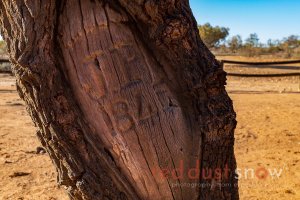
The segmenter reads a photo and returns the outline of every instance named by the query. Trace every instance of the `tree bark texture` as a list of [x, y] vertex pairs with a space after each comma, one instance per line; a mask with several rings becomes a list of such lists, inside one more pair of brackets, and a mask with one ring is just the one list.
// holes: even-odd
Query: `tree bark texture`
[[[200, 40], [196, 23], [187, 0], [17, 0], [4, 0], [0, 2], [1, 32], [7, 44], [17, 81], [17, 88], [20, 95], [25, 101], [29, 112], [38, 129], [37, 135], [49, 154], [58, 172], [58, 183], [66, 187], [71, 198], [80, 200], [115, 199], [172, 199], [176, 200], [209, 199], [238, 199], [237, 180], [233, 177], [236, 166], [233, 148], [234, 144], [235, 114], [232, 103], [225, 90], [226, 74], [214, 57]], [[218, 178], [209, 176], [210, 171], [218, 168], [222, 169], [229, 168], [229, 175], [223, 174]], [[191, 177], [190, 169], [200, 168], [200, 174]]]

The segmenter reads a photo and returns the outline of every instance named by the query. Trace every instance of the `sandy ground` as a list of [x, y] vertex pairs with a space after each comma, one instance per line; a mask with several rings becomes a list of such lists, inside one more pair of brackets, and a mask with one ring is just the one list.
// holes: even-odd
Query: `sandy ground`
[[15, 91], [14, 80], [11, 76], [5, 76], [0, 74], [0, 156], [0, 200], [64, 200], [68, 199], [63, 189], [59, 189], [56, 184], [56, 172], [47, 154], [42, 153], [37, 154], [37, 148], [41, 146], [35, 135], [36, 131], [30, 118], [28, 115], [23, 102], [19, 99], [18, 95]]
[[[293, 200], [300, 199], [300, 108], [299, 77], [274, 79], [234, 78], [229, 77], [227, 88], [232, 99], [237, 113], [238, 126], [235, 133], [236, 141], [235, 148], [239, 171], [241, 175], [239, 180], [240, 196], [242, 200], [266, 200], [289, 199]], [[32, 124], [23, 104], [14, 90], [14, 81], [12, 77], [0, 75], [0, 196], [0, 200], [13, 199], [36, 200], [40, 199], [51, 200], [63, 200], [68, 199], [63, 189], [56, 186], [56, 172], [47, 154], [41, 153], [37, 154], [36, 150], [40, 145], [35, 136], [35, 129]], [[243, 72], [257, 72], [252, 68], [238, 68], [234, 66], [227, 66], [226, 71]], [[285, 69], [271, 69], [258, 72], [268, 73], [273, 70], [281, 72]], [[281, 176], [271, 176], [270, 172], [274, 172], [275, 168]]]
[[[236, 141], [235, 150], [238, 166], [241, 170], [242, 176], [239, 183], [241, 199], [262, 200], [289, 199], [293, 200], [300, 199], [300, 137], [299, 133], [300, 123], [300, 94], [265, 94], [231, 94], [237, 114], [238, 125], [235, 133]], [[247, 178], [245, 176], [247, 169], [253, 169], [257, 174], [260, 169], [272, 170], [276, 169], [278, 173], [282, 170], [281, 175], [272, 177], [270, 174], [264, 179], [260, 179], [255, 174], [253, 179], [250, 172]]]

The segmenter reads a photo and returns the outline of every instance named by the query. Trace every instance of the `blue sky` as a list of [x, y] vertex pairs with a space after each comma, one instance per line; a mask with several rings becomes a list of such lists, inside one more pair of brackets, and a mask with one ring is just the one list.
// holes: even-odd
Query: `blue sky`
[[281, 39], [290, 35], [300, 35], [300, 0], [190, 0], [190, 5], [198, 24], [203, 24], [207, 22], [211, 23], [214, 26], [218, 25], [230, 28], [230, 35], [235, 35], [240, 34], [244, 40], [249, 36], [250, 33], [257, 33], [260, 39], [260, 42], [265, 42], [269, 39]]
[[[218, 25], [230, 28], [230, 36], [240, 34], [244, 40], [252, 33], [257, 33], [260, 39], [260, 42], [267, 42], [268, 39], [281, 39], [290, 35], [300, 35], [300, 0], [189, 0], [193, 12], [198, 24], [203, 24], [207, 22], [211, 23], [214, 26]], [[0, 35], [0, 40], [2, 39]]]

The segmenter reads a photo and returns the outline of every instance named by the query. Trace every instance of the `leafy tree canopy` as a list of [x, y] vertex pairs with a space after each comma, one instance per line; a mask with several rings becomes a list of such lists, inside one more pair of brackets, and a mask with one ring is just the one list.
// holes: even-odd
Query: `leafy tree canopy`
[[218, 26], [214, 27], [212, 26], [208, 23], [206, 23], [206, 24], [198, 26], [199, 31], [201, 38], [208, 48], [218, 47], [223, 40], [224, 42], [226, 38], [229, 34], [229, 28], [221, 27]]

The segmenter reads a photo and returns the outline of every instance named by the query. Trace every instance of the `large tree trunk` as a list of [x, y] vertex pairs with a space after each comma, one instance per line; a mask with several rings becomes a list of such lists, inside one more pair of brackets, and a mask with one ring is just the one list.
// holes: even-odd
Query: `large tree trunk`
[[55, 0], [3, 0], [0, 4], [2, 35], [7, 43], [17, 81], [17, 88], [20, 95], [26, 102], [31, 117], [39, 129], [37, 135], [47, 150], [57, 169], [59, 185], [65, 185], [72, 199], [155, 199], [175, 200], [210, 199], [238, 199], [238, 192], [234, 171], [236, 167], [233, 148], [234, 142], [234, 131], [236, 124], [232, 103], [225, 90], [226, 75], [220, 65], [199, 38], [197, 26], [187, 0]]

